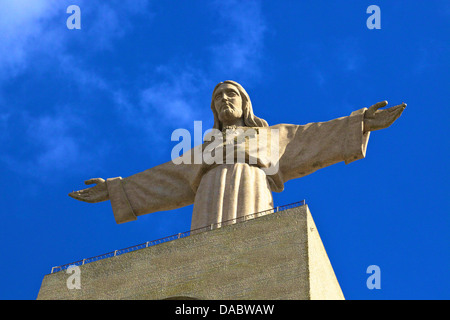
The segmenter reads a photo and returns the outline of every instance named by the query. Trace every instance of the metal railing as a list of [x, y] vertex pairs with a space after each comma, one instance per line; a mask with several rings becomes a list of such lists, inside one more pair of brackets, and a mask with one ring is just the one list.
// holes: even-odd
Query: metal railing
[[73, 266], [80, 266], [92, 262], [108, 258], [110, 258], [130, 252], [142, 249], [159, 244], [186, 237], [195, 234], [219, 228], [225, 226], [243, 222], [274, 213], [285, 211], [285, 210], [306, 205], [305, 200], [303, 200], [298, 202], [276, 207], [259, 212], [224, 221], [199, 228], [184, 232], [162, 238], [126, 248], [117, 250], [93, 257], [84, 259], [59, 266], [52, 267], [51, 273], [55, 273]]

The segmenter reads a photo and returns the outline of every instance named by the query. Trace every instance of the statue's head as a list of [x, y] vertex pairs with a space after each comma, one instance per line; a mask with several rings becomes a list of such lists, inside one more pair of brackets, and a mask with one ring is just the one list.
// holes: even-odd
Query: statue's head
[[[251, 101], [249, 96], [243, 87], [235, 81], [227, 80], [216, 85], [212, 95], [211, 109], [214, 115], [214, 129], [222, 130], [222, 122], [224, 118], [231, 117], [243, 118], [245, 125], [251, 127], [269, 127], [265, 120], [255, 116], [253, 112]], [[228, 105], [228, 108], [224, 105]]]

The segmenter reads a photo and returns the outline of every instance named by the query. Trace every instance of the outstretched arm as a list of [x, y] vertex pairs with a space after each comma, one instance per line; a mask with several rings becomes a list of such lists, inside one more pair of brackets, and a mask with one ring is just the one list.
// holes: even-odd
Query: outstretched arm
[[388, 104], [384, 101], [375, 104], [368, 108], [364, 108], [353, 112], [350, 116], [339, 118], [325, 122], [310, 123], [306, 125], [280, 125], [280, 141], [287, 141], [286, 146], [280, 150], [280, 167], [284, 182], [307, 175], [320, 169], [342, 161], [347, 164], [365, 157], [370, 132], [389, 127], [401, 114], [406, 107], [405, 103], [383, 110], [378, 110]]
[[122, 223], [138, 219], [137, 216], [158, 211], [163, 211], [170, 210], [192, 204], [194, 200], [196, 189], [202, 174], [202, 166], [194, 164], [175, 164], [171, 161], [165, 163], [123, 179], [120, 177], [105, 180], [100, 178], [90, 179], [84, 183], [88, 185], [96, 183], [96, 186], [70, 193], [69, 196], [78, 200], [93, 203], [110, 200], [115, 218], [117, 223]]

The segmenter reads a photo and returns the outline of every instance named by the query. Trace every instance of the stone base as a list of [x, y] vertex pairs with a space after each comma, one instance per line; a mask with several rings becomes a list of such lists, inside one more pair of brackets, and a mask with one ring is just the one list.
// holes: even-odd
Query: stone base
[[286, 299], [344, 299], [343, 295], [307, 205], [290, 209], [244, 222], [197, 234], [80, 266], [81, 289], [68, 289], [66, 283], [70, 275], [63, 271], [46, 275], [43, 280], [38, 296], [38, 300], [51, 299], [77, 300], [122, 299], [178, 299], [224, 300], [251, 299], [263, 300]]

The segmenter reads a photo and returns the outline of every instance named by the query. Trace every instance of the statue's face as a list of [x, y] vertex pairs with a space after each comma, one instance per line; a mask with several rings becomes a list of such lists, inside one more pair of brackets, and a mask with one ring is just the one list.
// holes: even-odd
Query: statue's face
[[216, 110], [219, 119], [222, 123], [237, 119], [242, 118], [243, 114], [242, 105], [242, 99], [238, 89], [234, 86], [228, 83], [224, 83], [217, 88], [214, 95], [214, 106]]

